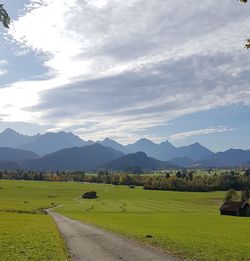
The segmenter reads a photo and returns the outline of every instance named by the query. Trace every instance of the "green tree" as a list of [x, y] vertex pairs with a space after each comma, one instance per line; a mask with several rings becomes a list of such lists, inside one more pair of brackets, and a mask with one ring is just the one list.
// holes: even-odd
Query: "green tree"
[[241, 198], [242, 201], [249, 201], [250, 196], [250, 192], [249, 189], [246, 189], [242, 191]]
[[247, 169], [244, 174], [246, 177], [250, 177], [250, 169]]
[[3, 26], [7, 28], [9, 28], [10, 22], [10, 18], [6, 10], [4, 9], [3, 4], [0, 4], [0, 22], [2, 22]]
[[225, 199], [224, 197], [225, 201], [234, 201], [238, 200], [239, 197], [237, 191], [233, 189], [230, 189], [226, 194]]

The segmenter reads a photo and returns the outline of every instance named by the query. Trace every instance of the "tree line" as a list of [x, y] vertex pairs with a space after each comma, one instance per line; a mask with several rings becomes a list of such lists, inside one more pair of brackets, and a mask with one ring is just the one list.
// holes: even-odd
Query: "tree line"
[[145, 190], [161, 190], [180, 191], [205, 192], [221, 190], [226, 191], [230, 189], [240, 190], [249, 189], [250, 187], [250, 168], [243, 173], [243, 174], [237, 171], [223, 171], [217, 174], [198, 174], [191, 170], [180, 170], [175, 173], [171, 173], [165, 172], [160, 175], [156, 175], [152, 174], [148, 175], [133, 174], [115, 173], [110, 173], [106, 171], [101, 171], [96, 174], [87, 174], [82, 171], [72, 171], [42, 172], [18, 170], [14, 171], [0, 171], [0, 179], [21, 180], [35, 180], [39, 181], [66, 182], [75, 182], [100, 183], [118, 185], [126, 185], [143, 186]]
[[156, 177], [149, 177], [144, 185], [144, 189], [153, 190], [168, 190], [181, 191], [204, 192], [215, 191], [219, 190], [226, 191], [230, 189], [241, 190], [250, 187], [250, 170], [245, 171], [243, 175], [236, 171], [228, 171], [222, 172], [218, 174], [210, 174], [194, 175], [192, 171], [178, 171], [175, 176], [165, 177], [160, 176]]

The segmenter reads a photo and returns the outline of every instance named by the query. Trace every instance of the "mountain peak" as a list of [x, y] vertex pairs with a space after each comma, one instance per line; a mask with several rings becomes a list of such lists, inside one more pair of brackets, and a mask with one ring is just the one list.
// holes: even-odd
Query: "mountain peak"
[[0, 147], [18, 148], [20, 146], [26, 143], [30, 140], [35, 139], [35, 137], [31, 137], [26, 135], [21, 134], [10, 128], [6, 128], [1, 134], [0, 132]]
[[109, 138], [106, 138], [102, 141], [105, 142], [115, 142], [115, 141]]
[[196, 147], [200, 146], [198, 147], [203, 147], [200, 143], [196, 142], [190, 145], [193, 146], [198, 146]]
[[161, 147], [162, 145], [172, 147], [174, 147], [174, 145], [170, 142], [167, 140], [160, 143]]
[[152, 143], [150, 144], [155, 143], [150, 140], [146, 138], [142, 138], [140, 139], [135, 143]]
[[109, 138], [106, 138], [102, 141], [98, 141], [96, 142], [105, 146], [113, 148], [115, 150], [123, 152], [125, 154], [129, 153], [128, 149], [124, 146], [113, 140]]
[[3, 134], [18, 134], [21, 135], [19, 133], [14, 130], [10, 128], [6, 128], [2, 133]]
[[140, 157], [146, 157], [144, 158], [148, 157], [146, 153], [142, 151], [139, 151], [133, 154], [136, 155]]

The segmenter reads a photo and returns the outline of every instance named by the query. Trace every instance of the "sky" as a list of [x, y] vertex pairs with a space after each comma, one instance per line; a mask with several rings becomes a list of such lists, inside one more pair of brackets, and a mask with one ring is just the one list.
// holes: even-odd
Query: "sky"
[[245, 41], [250, 35], [250, 5], [230, 0], [212, 0], [206, 1], [184, 0], [70, 0], [1, 0], [12, 19], [10, 30], [0, 27], [0, 131], [9, 127], [25, 134], [63, 131], [72, 132], [86, 140], [99, 140], [108, 137], [126, 145], [141, 138], [147, 138], [157, 142], [168, 140], [177, 146], [199, 142], [215, 152], [232, 148], [250, 149], [250, 51], [244, 48]]

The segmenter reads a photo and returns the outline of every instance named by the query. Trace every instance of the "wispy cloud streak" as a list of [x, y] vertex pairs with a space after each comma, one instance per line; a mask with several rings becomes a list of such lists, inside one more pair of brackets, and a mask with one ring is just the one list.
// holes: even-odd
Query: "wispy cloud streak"
[[231, 131], [235, 130], [233, 128], [229, 128], [225, 127], [221, 126], [223, 127], [214, 127], [203, 129], [190, 131], [182, 132], [175, 134], [170, 136], [170, 140], [172, 141], [183, 140], [194, 136], [205, 135], [216, 133], [219, 133]]

